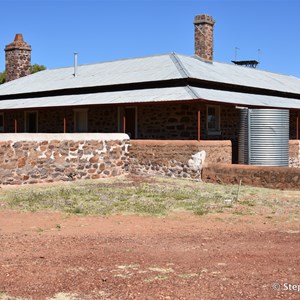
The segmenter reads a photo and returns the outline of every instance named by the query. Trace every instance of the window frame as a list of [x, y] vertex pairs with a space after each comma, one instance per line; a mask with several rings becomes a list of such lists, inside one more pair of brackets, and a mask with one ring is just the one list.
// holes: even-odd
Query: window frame
[[[74, 119], [74, 133], [87, 133], [88, 131], [88, 108], [76, 108], [78, 109], [73, 109]], [[83, 131], [77, 131], [77, 126], [78, 121], [76, 117], [76, 113], [84, 113], [85, 115], [84, 120], [84, 126], [82, 127], [85, 127]]]
[[[211, 135], [220, 135], [221, 133], [220, 129], [221, 123], [221, 110], [219, 105], [207, 105], [206, 108], [206, 129], [208, 134]], [[215, 120], [216, 126], [213, 128], [209, 128], [209, 110], [210, 108], [214, 108], [215, 110], [215, 114], [216, 122]]]

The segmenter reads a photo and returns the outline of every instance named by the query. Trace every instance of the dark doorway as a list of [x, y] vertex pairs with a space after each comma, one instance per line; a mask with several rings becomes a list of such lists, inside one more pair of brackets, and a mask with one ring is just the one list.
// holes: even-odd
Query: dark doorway
[[37, 112], [26, 112], [25, 120], [26, 122], [25, 127], [25, 131], [29, 133], [37, 133], [38, 131], [38, 117]]
[[124, 112], [125, 122], [125, 133], [127, 133], [131, 139], [135, 139], [136, 137], [136, 108], [134, 107], [126, 107]]

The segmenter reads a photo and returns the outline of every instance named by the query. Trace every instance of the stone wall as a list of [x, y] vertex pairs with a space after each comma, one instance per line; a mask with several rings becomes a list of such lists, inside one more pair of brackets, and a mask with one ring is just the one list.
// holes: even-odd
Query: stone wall
[[225, 184], [238, 184], [241, 179], [243, 184], [252, 186], [272, 188], [281, 189], [292, 189], [299, 190], [300, 182], [300, 168], [278, 167], [250, 166], [251, 165], [214, 164], [206, 164], [203, 169], [202, 174], [202, 181], [207, 182]]
[[201, 140], [237, 140], [239, 128], [239, 111], [232, 106], [221, 106], [221, 113], [220, 124], [221, 130], [220, 135], [210, 135], [206, 128], [206, 105], [199, 103], [191, 103], [183, 104], [170, 103], [166, 104], [155, 104], [139, 106], [138, 109], [138, 139], [153, 139], [157, 140], [161, 139], [170, 140], [197, 140], [198, 112], [199, 109], [201, 113]]
[[[298, 140], [290, 141], [290, 166], [298, 168], [267, 167], [240, 165], [231, 164], [232, 151], [231, 146], [231, 141], [207, 141], [179, 140], [130, 140], [127, 134], [99, 134], [94, 133], [72, 134], [22, 134], [1, 134], [0, 151], [0, 184], [22, 184], [58, 181], [62, 180], [67, 181], [78, 179], [93, 179], [120, 175], [128, 172], [140, 175], [158, 175], [184, 178], [201, 179], [201, 171], [204, 181], [224, 183], [238, 183], [241, 178], [244, 184], [277, 188], [298, 188], [300, 179], [300, 144]], [[205, 168], [195, 168], [190, 162], [193, 156], [203, 150], [206, 151]]]
[[0, 184], [21, 184], [58, 181], [62, 180], [67, 181], [78, 179], [94, 179], [120, 175], [124, 173], [126, 168], [128, 152], [128, 135], [124, 134], [85, 134], [1, 134], [0, 151]]
[[300, 168], [300, 144], [299, 140], [290, 140], [289, 143], [289, 166], [292, 167]]
[[[239, 125], [239, 111], [232, 106], [221, 106], [221, 118], [220, 122], [221, 130], [220, 135], [209, 135], [206, 129], [206, 105], [199, 103], [176, 104], [176, 103], [162, 104], [149, 104], [137, 106], [137, 127], [138, 139], [191, 140], [197, 140], [198, 110], [201, 110], [201, 139], [208, 140], [237, 140]], [[38, 131], [44, 133], [63, 133], [64, 127], [64, 118], [66, 118], [67, 132], [74, 132], [74, 107], [52, 108], [33, 110], [38, 112]], [[118, 106], [102, 106], [86, 107], [88, 116], [88, 132], [101, 132], [103, 133], [117, 132], [118, 128]], [[17, 121], [17, 132], [24, 132], [25, 115], [23, 111], [4, 111], [4, 131], [8, 133], [15, 133], [15, 118]]]
[[118, 116], [117, 107], [115, 106], [99, 106], [91, 108], [88, 111], [88, 128], [90, 132], [101, 132], [105, 133], [114, 132], [118, 132]]
[[[156, 104], [137, 105], [137, 139], [168, 140], [197, 140], [198, 116], [198, 109], [201, 113], [201, 140], [231, 140], [232, 144], [233, 162], [237, 163], [237, 141], [239, 126], [239, 111], [232, 106], [221, 106], [220, 111], [221, 117], [220, 122], [221, 130], [219, 135], [210, 135], [206, 128], [206, 105], [202, 103], [188, 103], [184, 104], [176, 103], [160, 103]], [[48, 133], [63, 133], [64, 127], [64, 118], [66, 118], [66, 126], [67, 132], [74, 132], [74, 108], [70, 107], [60, 109], [52, 108], [42, 109], [38, 110], [38, 128], [39, 132]], [[114, 132], [118, 132], [118, 106], [105, 106], [87, 107], [88, 121], [88, 131], [105, 133]], [[15, 133], [15, 118], [17, 121], [17, 132], [25, 132], [24, 124], [25, 122], [24, 111], [9, 111], [4, 113], [4, 132]]]
[[216, 163], [231, 163], [231, 141], [184, 141], [180, 140], [176, 141], [148, 140], [130, 140], [129, 157], [128, 163], [130, 172], [134, 174], [151, 175], [157, 174], [182, 178], [188, 178], [201, 179], [201, 170], [191, 167], [188, 162], [195, 154], [203, 150], [206, 152], [206, 157], [205, 161]]
[[[66, 118], [66, 128], [68, 133], [74, 132], [74, 108], [71, 107], [61, 108], [62, 109], [53, 108], [41, 109], [37, 110], [33, 109], [32, 111], [38, 111], [38, 131], [41, 133], [64, 133], [64, 118]], [[117, 106], [98, 106], [96, 107], [91, 107], [87, 108], [88, 120], [88, 131], [92, 133], [100, 132], [105, 133], [117, 132], [118, 127], [117, 120]], [[21, 133], [25, 131], [25, 115], [24, 111], [4, 111], [4, 129], [6, 133], [15, 133], [15, 118], [17, 121], [17, 132]]]

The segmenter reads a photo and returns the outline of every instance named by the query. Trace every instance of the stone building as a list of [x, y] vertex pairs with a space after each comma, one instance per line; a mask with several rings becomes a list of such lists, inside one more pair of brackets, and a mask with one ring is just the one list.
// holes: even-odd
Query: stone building
[[233, 161], [236, 161], [240, 113], [239, 107], [277, 108], [290, 110], [290, 139], [298, 139], [298, 111], [300, 107], [300, 79], [290, 76], [281, 75], [233, 64], [221, 63], [213, 61], [213, 29], [215, 22], [211, 16], [199, 15], [194, 19], [195, 41], [195, 56], [187, 56], [174, 53], [77, 66], [66, 68], [47, 70], [14, 80], [27, 74], [31, 48], [23, 40], [19, 34], [13, 42], [6, 47], [6, 65], [9, 82], [0, 86], [0, 131], [5, 132], [40, 132], [44, 133], [85, 132], [124, 132], [129, 134], [132, 139], [175, 140], [228, 140], [232, 141]]

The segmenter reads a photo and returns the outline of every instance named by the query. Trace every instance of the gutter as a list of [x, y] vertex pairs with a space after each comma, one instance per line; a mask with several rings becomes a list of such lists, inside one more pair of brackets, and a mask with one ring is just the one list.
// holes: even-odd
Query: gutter
[[[189, 86], [210, 89], [233, 92], [252, 94], [287, 98], [300, 99], [300, 94], [291, 93], [259, 88], [236, 85], [217, 82], [215, 82], [188, 77], [189, 75], [187, 71], [183, 68], [179, 60], [176, 60], [176, 56], [174, 54], [173, 59], [175, 64], [182, 76], [182, 78], [171, 79], [167, 80], [153, 81], [143, 82], [127, 83], [115, 85], [94, 86], [90, 87], [70, 88], [57, 90], [43, 91], [27, 93], [4, 95], [0, 95], [0, 100], [9, 100], [26, 99], [42, 97], [87, 94], [93, 93], [126, 91], [130, 90], [153, 89], [157, 88], [182, 87], [189, 89]], [[189, 91], [194, 95], [193, 91]]]

